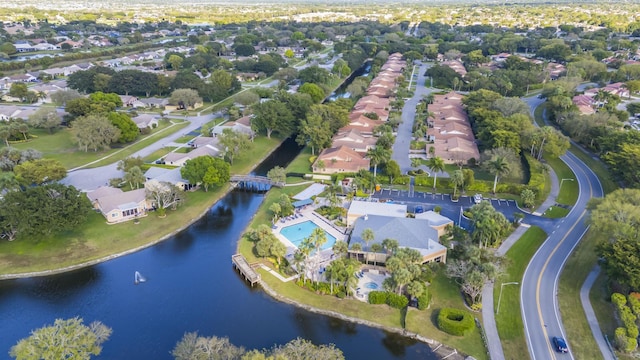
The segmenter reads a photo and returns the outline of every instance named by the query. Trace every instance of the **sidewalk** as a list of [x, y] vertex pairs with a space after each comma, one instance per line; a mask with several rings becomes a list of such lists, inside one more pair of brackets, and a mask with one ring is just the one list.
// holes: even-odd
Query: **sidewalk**
[[[482, 293], [482, 312], [484, 328], [489, 353], [491, 360], [500, 360], [505, 359], [498, 332], [495, 320], [493, 291], [494, 285], [493, 281], [485, 284]], [[503, 256], [509, 249], [531, 226], [526, 224], [521, 224], [500, 246], [496, 252], [496, 256]]]
[[605, 360], [612, 360], [616, 359], [609, 348], [601, 330], [596, 316], [590, 301], [589, 294], [592, 287], [600, 272], [600, 268], [597, 264], [590, 272], [580, 290], [580, 297], [583, 309], [593, 336]]

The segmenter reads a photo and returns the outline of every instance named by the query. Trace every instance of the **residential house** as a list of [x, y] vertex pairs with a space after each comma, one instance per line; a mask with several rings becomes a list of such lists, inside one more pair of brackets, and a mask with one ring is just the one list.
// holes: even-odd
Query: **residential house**
[[154, 97], [150, 98], [141, 98], [137, 100], [145, 106], [143, 107], [145, 107], [153, 109], [164, 109], [167, 104], [168, 104], [169, 100], [166, 98], [157, 98]]
[[433, 144], [427, 144], [426, 149], [427, 153], [429, 147], [433, 146], [435, 150], [435, 156], [442, 158], [446, 164], [455, 164], [466, 163], [472, 159], [479, 160], [480, 156], [478, 148], [474, 142], [458, 137], [453, 137], [446, 139], [436, 139]]
[[335, 147], [345, 146], [355, 151], [364, 155], [371, 149], [374, 148], [377, 140], [375, 137], [362, 135], [357, 129], [352, 129], [348, 130], [340, 131], [332, 138], [332, 146]]
[[154, 128], [158, 126], [158, 124], [159, 120], [157, 115], [143, 114], [141, 114], [131, 119], [136, 123], [136, 124], [139, 129], [152, 128]]
[[596, 101], [591, 97], [587, 95], [577, 95], [572, 98], [573, 103], [577, 106], [579, 112], [583, 115], [589, 115], [595, 113]]
[[459, 60], [448, 60], [448, 61], [441, 62], [443, 66], [447, 66], [454, 70], [457, 73], [462, 77], [466, 76], [467, 71], [463, 63]]
[[222, 153], [220, 149], [214, 145], [205, 145], [194, 149], [190, 152], [186, 153], [171, 152], [165, 156], [164, 160], [167, 165], [182, 166], [189, 160], [202, 156], [218, 156]]
[[224, 129], [230, 129], [236, 132], [247, 134], [251, 138], [255, 137], [255, 133], [251, 127], [251, 115], [245, 116], [233, 121], [228, 121], [220, 125], [214, 127], [212, 131], [212, 135], [216, 136], [223, 133]]
[[347, 172], [356, 172], [362, 169], [370, 169], [370, 160], [364, 157], [357, 152], [345, 146], [338, 146], [340, 147], [331, 148], [323, 150], [318, 156], [312, 167], [314, 173], [323, 173], [327, 174]]
[[192, 186], [188, 181], [182, 178], [181, 172], [181, 168], [177, 167], [178, 168], [169, 169], [158, 167], [152, 166], [146, 171], [144, 175], [147, 180], [156, 180], [160, 182], [167, 182], [172, 184], [176, 186], [184, 191], [190, 190]]
[[121, 98], [123, 105], [123, 107], [133, 107], [134, 103], [138, 101], [138, 97], [129, 95], [117, 95]]
[[119, 189], [107, 187], [101, 187], [87, 194], [95, 209], [100, 211], [110, 224], [122, 222], [137, 218], [141, 216], [146, 216], [147, 210], [150, 206], [146, 197], [145, 189], [138, 189], [126, 192]]
[[[383, 239], [394, 239], [398, 241], [399, 247], [417, 250], [422, 256], [422, 263], [433, 262], [439, 262], [446, 263], [447, 252], [447, 248], [439, 243], [438, 231], [431, 226], [427, 220], [414, 218], [373, 215], [366, 215], [357, 219], [354, 224], [349, 243], [351, 248], [348, 255], [358, 257], [363, 256], [366, 260], [381, 263], [385, 262], [387, 258], [387, 253], [372, 252], [371, 248], [373, 244], [382, 244]], [[371, 229], [374, 235], [374, 239], [370, 241], [365, 241], [362, 236], [363, 232], [367, 229]], [[354, 244], [360, 244], [363, 251], [356, 251], [352, 250]]]
[[584, 94], [591, 97], [595, 97], [599, 91], [603, 91], [612, 95], [615, 95], [621, 98], [629, 97], [630, 93], [625, 84], [621, 82], [609, 84], [601, 88], [592, 88], [585, 91]]

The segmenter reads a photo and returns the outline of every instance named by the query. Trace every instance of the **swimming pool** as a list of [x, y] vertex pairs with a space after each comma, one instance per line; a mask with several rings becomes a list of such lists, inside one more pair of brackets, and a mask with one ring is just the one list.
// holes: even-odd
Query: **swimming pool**
[[379, 285], [377, 283], [373, 282], [369, 282], [364, 284], [364, 286], [368, 289], [378, 289], [379, 287]]
[[[300, 243], [306, 238], [310, 236], [314, 229], [318, 227], [314, 222], [309, 220], [301, 223], [285, 227], [281, 229], [280, 234], [286, 238], [297, 247], [299, 247]], [[324, 230], [327, 240], [327, 242], [320, 248], [323, 250], [328, 249], [332, 247], [336, 241], [336, 238], [325, 231]]]

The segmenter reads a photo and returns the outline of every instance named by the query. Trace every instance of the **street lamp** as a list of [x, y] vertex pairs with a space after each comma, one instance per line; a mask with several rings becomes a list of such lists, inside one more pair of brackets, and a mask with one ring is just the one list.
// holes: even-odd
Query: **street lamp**
[[500, 307], [501, 299], [503, 288], [506, 285], [519, 285], [519, 282], [508, 282], [506, 283], [502, 283], [501, 286], [499, 297], [496, 314], [500, 313], [499, 312]]
[[572, 178], [563, 178], [562, 180], [561, 178], [561, 182], [559, 188], [560, 190], [562, 186], [562, 185], [565, 180], [573, 181], [576, 179]]

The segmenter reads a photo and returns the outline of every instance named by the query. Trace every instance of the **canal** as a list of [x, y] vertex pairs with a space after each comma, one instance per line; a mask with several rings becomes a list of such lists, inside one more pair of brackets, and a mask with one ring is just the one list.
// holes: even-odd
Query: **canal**
[[[237, 240], [261, 204], [264, 195], [244, 192], [231, 192], [211, 208], [205, 216], [174, 237], [142, 251], [80, 270], [54, 276], [0, 281], [0, 352], [6, 353], [20, 339], [28, 336], [31, 330], [53, 323], [56, 318], [82, 317], [87, 324], [97, 319], [113, 329], [113, 334], [105, 344], [100, 359], [172, 359], [170, 352], [185, 332], [195, 331], [204, 336], [226, 336], [236, 345], [251, 349], [269, 348], [276, 344], [283, 344], [297, 337], [303, 337], [317, 344], [333, 343], [343, 351], [347, 359], [367, 358], [378, 359], [436, 359], [427, 345], [395, 334], [317, 314], [274, 300], [258, 287], [250, 288], [233, 269], [230, 258], [236, 249]], [[264, 174], [275, 165], [286, 166], [300, 150], [293, 140], [286, 142], [256, 169], [256, 174]], [[134, 285], [134, 274], [138, 270], [148, 281]]]

